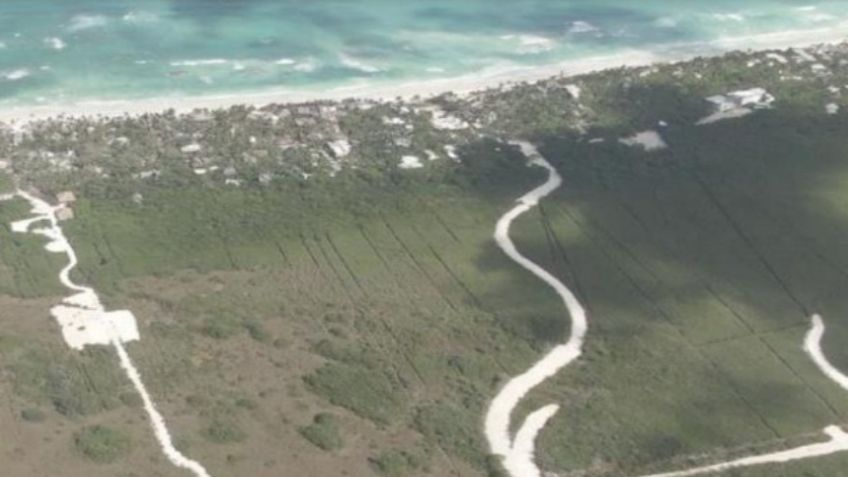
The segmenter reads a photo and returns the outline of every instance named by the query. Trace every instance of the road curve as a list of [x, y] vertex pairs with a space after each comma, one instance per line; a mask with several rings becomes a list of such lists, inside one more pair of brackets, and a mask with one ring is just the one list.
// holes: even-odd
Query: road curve
[[494, 237], [497, 244], [507, 256], [551, 287], [560, 297], [571, 318], [571, 332], [567, 342], [555, 347], [524, 373], [509, 380], [492, 401], [487, 411], [484, 424], [486, 437], [492, 454], [500, 456], [504, 467], [511, 477], [541, 477], [541, 471], [534, 462], [535, 442], [537, 435], [558, 410], [558, 405], [552, 404], [531, 413], [520, 426], [514, 438], [510, 436], [511, 414], [526, 394], [578, 358], [582, 352], [582, 347], [588, 326], [586, 312], [571, 290], [549, 272], [525, 257], [517, 249], [508, 234], [513, 221], [537, 205], [541, 199], [547, 196], [561, 186], [562, 180], [557, 171], [543, 158], [531, 143], [515, 141], [510, 143], [519, 147], [528, 160], [528, 164], [546, 169], [548, 173], [547, 181], [520, 198], [517, 205], [501, 217], [496, 226]]

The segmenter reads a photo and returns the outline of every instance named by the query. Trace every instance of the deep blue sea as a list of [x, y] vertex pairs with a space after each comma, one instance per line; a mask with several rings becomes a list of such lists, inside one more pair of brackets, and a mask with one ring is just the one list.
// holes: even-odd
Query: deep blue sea
[[0, 5], [0, 106], [75, 102], [82, 100], [157, 97], [177, 95], [214, 95], [279, 88], [290, 90], [322, 90], [367, 82], [377, 85], [442, 78], [583, 59], [636, 48], [661, 54], [672, 45], [700, 45], [723, 39], [800, 30], [819, 31], [844, 29], [848, 34], [848, 1], [817, 0], [277, 0], [1, 0]]

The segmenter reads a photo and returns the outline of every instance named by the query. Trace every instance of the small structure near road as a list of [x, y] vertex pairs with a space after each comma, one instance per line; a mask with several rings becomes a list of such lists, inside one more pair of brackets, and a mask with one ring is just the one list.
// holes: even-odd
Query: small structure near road
[[722, 112], [743, 107], [749, 107], [759, 109], [770, 106], [776, 99], [763, 88], [753, 88], [746, 90], [742, 90], [729, 93], [725, 95], [717, 95], [706, 98], [707, 101], [716, 105], [717, 111]]
[[399, 166], [402, 169], [418, 169], [423, 167], [423, 163], [421, 161], [417, 156], [408, 155], [402, 157]]
[[350, 142], [346, 139], [338, 139], [327, 143], [327, 147], [332, 155], [337, 159], [343, 158], [347, 156], [351, 153], [352, 149]]
[[62, 204], [67, 206], [67, 205], [75, 203], [77, 199], [75, 195], [72, 191], [64, 191], [57, 194], [56, 198], [58, 203]]
[[193, 143], [181, 147], [181, 152], [186, 153], [195, 153], [199, 152], [203, 149], [202, 148], [199, 144], [195, 143]]
[[632, 136], [619, 139], [620, 143], [627, 146], [643, 148], [646, 152], [651, 152], [667, 148], [668, 147], [666, 143], [658, 132], [654, 130], [650, 130], [646, 131], [640, 132]]

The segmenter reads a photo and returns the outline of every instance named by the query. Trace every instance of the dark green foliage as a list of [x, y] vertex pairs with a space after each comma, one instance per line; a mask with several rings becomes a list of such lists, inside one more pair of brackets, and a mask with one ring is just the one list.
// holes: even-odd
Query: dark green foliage
[[67, 417], [91, 415], [118, 407], [121, 391], [128, 385], [117, 364], [112, 350], [108, 348], [88, 348], [81, 353], [66, 351], [61, 360], [50, 359], [41, 347], [35, 343], [8, 336], [0, 336], [0, 346], [5, 364], [12, 373], [13, 390], [19, 395], [36, 403], [50, 404], [58, 412]]
[[261, 321], [253, 319], [248, 319], [243, 322], [244, 327], [247, 331], [249, 336], [257, 342], [265, 344], [269, 343], [273, 340], [271, 335], [270, 335]]
[[341, 435], [337, 419], [334, 415], [327, 413], [322, 413], [315, 416], [311, 424], [298, 430], [303, 437], [316, 446], [326, 451], [337, 451], [344, 447], [344, 441]]
[[503, 466], [502, 461], [502, 457], [490, 454], [485, 457], [485, 465], [486, 473], [487, 477], [509, 477], [509, 475]]

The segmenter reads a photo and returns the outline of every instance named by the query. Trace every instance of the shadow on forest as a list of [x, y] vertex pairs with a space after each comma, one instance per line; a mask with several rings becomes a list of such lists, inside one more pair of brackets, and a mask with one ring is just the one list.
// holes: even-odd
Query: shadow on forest
[[[770, 318], [775, 324], [806, 323], [808, 313], [818, 312], [835, 319], [848, 314], [848, 294], [843, 299], [838, 290], [848, 289], [848, 249], [840, 241], [848, 235], [848, 195], [840, 196], [839, 180], [848, 181], [847, 138], [840, 134], [848, 125], [848, 116], [807, 115], [784, 109], [760, 112], [748, 118], [705, 126], [674, 126], [662, 132], [671, 148], [650, 154], [615, 143], [614, 135], [603, 144], [591, 144], [574, 136], [535, 138], [545, 156], [565, 179], [562, 187], [513, 224], [513, 237], [520, 250], [574, 286], [590, 309], [606, 302], [625, 309], [633, 301], [617, 292], [614, 286], [587, 286], [599, 282], [590, 269], [593, 262], [601, 260], [603, 269], [611, 269], [629, 282], [650, 274], [640, 285], [660, 302], [664, 294], [695, 293], [691, 282], [675, 283], [674, 275], [664, 279], [655, 264], [682, 270], [699, 283], [737, 292], [754, 309], [763, 306], [777, 315]], [[496, 247], [490, 247], [475, 260], [482, 273], [505, 266], [525, 274]], [[565, 226], [576, 227], [583, 241], [563, 243], [557, 237]], [[552, 339], [550, 324], [529, 334], [534, 337]], [[546, 233], [522, 237], [521, 227], [533, 227]], [[514, 194], [513, 201], [545, 180], [537, 175], [535, 184]], [[474, 191], [488, 197], [503, 189]], [[493, 297], [509, 291], [492, 290]]]
[[[614, 360], [642, 360], [638, 353], [664, 333], [669, 333], [711, 362], [748, 347], [768, 349], [783, 366], [808, 366], [784, 361], [789, 353], [798, 353], [812, 313], [822, 313], [829, 327], [824, 350], [834, 364], [848, 370], [848, 353], [838, 342], [848, 321], [848, 188], [848, 135], [848, 115], [825, 115], [783, 106], [744, 118], [705, 126], [673, 125], [662, 131], [670, 149], [649, 154], [617, 143], [621, 130], [594, 130], [592, 136], [607, 139], [600, 145], [572, 135], [532, 138], [564, 178], [564, 186], [514, 223], [512, 236], [520, 252], [556, 275], [576, 293], [590, 312], [590, 327], [584, 359], [589, 369], [569, 369], [540, 391], [556, 400], [555, 389], [584, 388], [595, 372], [606, 374], [595, 382], [611, 394], [633, 388], [615, 383], [615, 368], [632, 365]], [[841, 422], [845, 407], [820, 394], [823, 376], [792, 377], [794, 384], [750, 371], [752, 378], [740, 383], [727, 374], [726, 362], [716, 375], [763, 413], [762, 420], [781, 423], [786, 409], [796, 409], [811, 421]], [[497, 315], [506, 329], [536, 344], [540, 352], [567, 339], [569, 319], [557, 296], [549, 289], [544, 304], [512, 313], [508, 305]], [[481, 301], [504, 303], [545, 285], [503, 255], [499, 248], [490, 247], [475, 260], [481, 273], [509, 269], [515, 276], [509, 288], [489, 290]], [[625, 425], [620, 429], [635, 436], [631, 447], [647, 453], [614, 459], [637, 467], [694, 451], [673, 435], [639, 433]], [[693, 389], [680, 391], [665, 411], [667, 420], [698, 423], [689, 413], [694, 409], [711, 409], [717, 413], [725, 412], [723, 404], [705, 402], [711, 397]], [[542, 459], [556, 468], [569, 468], [568, 452], [576, 445], [557, 430], [546, 435]], [[704, 441], [733, 443], [739, 436], [704, 424], [686, 433]], [[684, 362], [661, 345], [644, 364]], [[773, 348], [782, 333], [792, 333], [792, 351]], [[752, 356], [740, 354], [736, 366], [744, 366]], [[779, 435], [797, 435], [788, 424]], [[542, 404], [538, 389], [530, 400]], [[566, 420], [578, 428], [570, 411]], [[624, 345], [619, 354], [609, 348]]]

